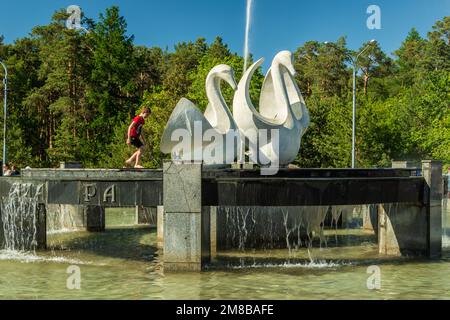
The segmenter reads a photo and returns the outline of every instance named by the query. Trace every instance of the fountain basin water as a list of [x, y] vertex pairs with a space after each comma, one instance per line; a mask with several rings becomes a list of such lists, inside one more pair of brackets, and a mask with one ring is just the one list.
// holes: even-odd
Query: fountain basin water
[[[235, 231], [236, 236], [228, 245], [242, 250], [261, 240], [270, 239], [291, 249], [297, 247], [314, 234], [320, 236], [329, 206], [380, 204], [378, 211], [383, 218], [379, 223], [380, 254], [391, 255], [417, 254], [430, 257], [439, 256], [441, 251], [441, 226], [440, 213], [442, 194], [442, 179], [439, 162], [423, 162], [423, 176], [415, 176], [416, 170], [399, 169], [343, 170], [304, 169], [292, 170], [281, 169], [274, 177], [261, 176], [259, 170], [209, 170], [196, 163], [165, 163], [164, 172], [148, 170], [140, 172], [117, 170], [77, 170], [73, 171], [61, 170], [29, 170], [27, 177], [15, 179], [14, 182], [33, 186], [44, 185], [38, 201], [41, 208], [54, 204], [81, 206], [86, 216], [86, 230], [105, 231], [105, 208], [135, 206], [154, 207], [164, 205], [164, 218], [158, 220], [158, 229], [163, 231], [159, 240], [164, 245], [164, 270], [200, 270], [207, 266], [217, 247], [222, 245], [221, 235]], [[214, 213], [214, 207], [220, 207], [237, 212], [234, 218], [224, 222], [219, 222], [226, 215]], [[10, 190], [12, 183], [10, 179], [1, 178], [0, 191]], [[45, 230], [46, 222], [40, 219], [36, 229]], [[257, 207], [268, 207], [275, 211], [271, 214]], [[251, 227], [251, 220], [260, 221]], [[253, 206], [254, 213], [245, 210]], [[34, 228], [26, 231], [34, 235]]]

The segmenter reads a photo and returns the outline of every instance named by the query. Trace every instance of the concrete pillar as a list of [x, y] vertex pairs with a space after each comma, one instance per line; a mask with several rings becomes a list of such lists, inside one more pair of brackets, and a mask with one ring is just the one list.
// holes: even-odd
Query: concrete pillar
[[438, 161], [422, 161], [422, 168], [423, 177], [425, 181], [424, 186], [424, 198], [422, 203], [400, 204], [384, 204], [379, 206], [379, 250], [380, 254], [393, 255], [416, 255], [427, 256], [431, 258], [438, 258], [441, 256], [442, 244], [442, 199], [443, 193], [442, 164]]
[[211, 213], [214, 211], [215, 207], [207, 206], [209, 207], [202, 207], [201, 218], [201, 237], [200, 241], [201, 249], [201, 255], [200, 259], [201, 263], [201, 270], [207, 264], [211, 263], [211, 244], [212, 240], [211, 235]]
[[88, 205], [84, 207], [84, 208], [86, 220], [86, 225], [87, 231], [92, 232], [101, 232], [105, 231], [105, 208], [100, 206], [90, 205]]
[[445, 247], [449, 247], [450, 245], [450, 236], [449, 211], [450, 207], [449, 206], [449, 200], [445, 193], [444, 196], [442, 203], [443, 212], [442, 216], [443, 222], [442, 220], [443, 235], [442, 242], [443, 240], [442, 246]]
[[210, 242], [211, 260], [212, 260], [216, 259], [217, 255], [217, 207], [210, 207]]
[[136, 210], [135, 211], [136, 213], [135, 224], [139, 224], [156, 225], [156, 221], [157, 209], [153, 207], [136, 206]]
[[[164, 271], [200, 271], [203, 265], [210, 259], [209, 240], [209, 207], [202, 208], [202, 202], [201, 198], [202, 190], [202, 183], [201, 179], [202, 169], [201, 163], [197, 163], [165, 162], [163, 168], [164, 222]], [[208, 240], [208, 243], [201, 241]]]
[[158, 206], [157, 209], [157, 248], [159, 249], [163, 249], [164, 245], [164, 220], [164, 206]]
[[[378, 205], [369, 205], [369, 212], [363, 214], [363, 229], [368, 230], [373, 230], [377, 233], [380, 229], [378, 227], [378, 218], [383, 215], [384, 218], [385, 211], [381, 211], [380, 214], [377, 212], [379, 208], [383, 208]], [[420, 163], [416, 161], [392, 161], [392, 169], [411, 169], [420, 167]]]
[[420, 256], [425, 256], [427, 253], [427, 229], [426, 208], [419, 204], [380, 204], [378, 209], [379, 219], [378, 231], [379, 237], [379, 253], [384, 255], [397, 256], [407, 255]]
[[363, 205], [362, 207], [363, 225], [363, 229], [369, 231], [373, 231], [378, 232], [378, 212], [377, 205], [371, 205], [373, 204], [369, 205]]
[[46, 216], [47, 212], [46, 208], [46, 204], [40, 203], [37, 208], [37, 217], [36, 222], [37, 220], [36, 231], [36, 235], [37, 249], [40, 250], [45, 250], [47, 246], [46, 247], [47, 241], [47, 235]]
[[428, 254], [430, 258], [440, 258], [442, 250], [442, 202], [444, 186], [443, 187], [442, 168], [442, 162], [438, 161], [427, 160], [422, 162], [422, 174], [426, 182], [425, 186], [424, 199], [427, 211], [426, 211], [428, 223]]

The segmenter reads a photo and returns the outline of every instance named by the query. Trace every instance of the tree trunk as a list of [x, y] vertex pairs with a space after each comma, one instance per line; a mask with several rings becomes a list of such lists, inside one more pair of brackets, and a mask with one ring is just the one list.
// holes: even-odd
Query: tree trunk
[[367, 96], [368, 90], [368, 86], [369, 78], [370, 78], [368, 74], [365, 74], [364, 77], [364, 96]]

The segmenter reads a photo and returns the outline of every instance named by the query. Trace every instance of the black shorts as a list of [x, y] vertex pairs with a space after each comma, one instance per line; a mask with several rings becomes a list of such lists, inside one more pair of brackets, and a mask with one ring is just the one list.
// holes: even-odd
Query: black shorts
[[130, 140], [132, 145], [139, 149], [140, 148], [144, 145], [143, 144], [139, 138], [140, 137], [131, 137], [131, 139]]

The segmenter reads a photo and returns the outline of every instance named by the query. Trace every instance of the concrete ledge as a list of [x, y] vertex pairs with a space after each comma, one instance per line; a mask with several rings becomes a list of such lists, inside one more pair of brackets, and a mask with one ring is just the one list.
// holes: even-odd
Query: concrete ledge
[[266, 206], [270, 207], [279, 206], [312, 206], [335, 205], [360, 205], [374, 203], [403, 203], [422, 202], [424, 194], [424, 186], [425, 182], [422, 177], [392, 177], [356, 178], [288, 178], [245, 177], [221, 178], [204, 178], [202, 182], [202, 205], [207, 206]]
[[85, 206], [86, 226], [87, 231], [92, 232], [101, 232], [105, 231], [105, 209], [104, 207], [96, 206]]
[[172, 162], [164, 162], [164, 181], [163, 185], [164, 207], [166, 215], [169, 213], [201, 213], [201, 187], [202, 183], [201, 178], [201, 164], [192, 163], [180, 164]]
[[162, 180], [162, 170], [148, 169], [30, 169], [22, 171], [22, 177], [27, 178], [35, 179], [58, 180], [98, 180], [102, 181], [115, 180], [127, 180], [125, 181], [134, 180]]

